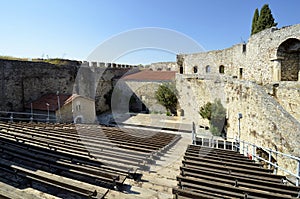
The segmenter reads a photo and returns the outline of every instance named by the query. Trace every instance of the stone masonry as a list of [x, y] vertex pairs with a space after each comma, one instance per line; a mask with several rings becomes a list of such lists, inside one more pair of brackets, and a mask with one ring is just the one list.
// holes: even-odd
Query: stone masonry
[[[234, 45], [233, 47], [222, 50], [204, 52], [193, 54], [177, 55], [178, 72], [176, 79], [176, 85], [180, 96], [179, 100], [180, 106], [185, 111], [185, 117], [199, 125], [204, 126], [208, 125], [207, 121], [202, 119], [199, 115], [199, 108], [208, 102], [212, 102], [216, 99], [221, 99], [222, 104], [227, 110], [227, 117], [228, 121], [227, 136], [232, 138], [237, 137], [238, 131], [238, 114], [242, 112], [243, 116], [240, 123], [241, 131], [241, 139], [266, 147], [279, 150], [281, 152], [294, 155], [300, 157], [300, 117], [299, 113], [300, 93], [299, 89], [300, 51], [300, 24], [292, 26], [286, 27], [280, 29], [272, 28], [265, 30], [250, 37], [248, 43]], [[283, 158], [278, 157], [278, 165], [296, 171], [296, 162], [290, 162]]]

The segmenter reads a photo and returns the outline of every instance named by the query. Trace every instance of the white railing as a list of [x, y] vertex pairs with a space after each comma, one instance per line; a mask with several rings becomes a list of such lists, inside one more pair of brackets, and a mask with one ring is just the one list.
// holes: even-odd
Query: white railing
[[12, 122], [17, 121], [29, 121], [34, 122], [32, 121], [41, 122], [56, 122], [56, 117], [50, 114], [40, 114], [36, 113], [20, 112], [14, 112], [4, 111], [0, 111], [0, 120], [8, 121]]
[[[228, 138], [224, 139], [220, 137], [216, 138], [217, 137], [202, 137], [196, 136], [194, 137], [193, 138], [193, 144], [203, 146], [214, 148], [237, 151], [251, 159], [265, 162], [268, 164], [268, 168], [274, 167], [274, 171], [276, 175], [277, 174], [277, 170], [280, 170], [287, 174], [291, 175], [292, 176], [296, 179], [294, 184], [299, 187], [300, 179], [300, 158], [295, 156], [283, 153], [273, 149], [269, 148], [262, 147], [242, 140], [239, 143], [238, 140], [232, 138]], [[277, 162], [272, 162], [272, 158], [274, 154], [277, 158], [277, 156], [281, 156], [290, 160], [295, 161], [297, 166], [296, 171], [296, 173], [293, 172], [283, 167], [278, 165]], [[256, 153], [257, 149], [260, 149], [268, 153], [268, 158], [266, 159], [260, 156]]]
[[[249, 156], [251, 150], [251, 153], [253, 160], [258, 160], [262, 161], [267, 162], [269, 170], [272, 166], [275, 168], [274, 170], [276, 174], [278, 169], [292, 176], [296, 179], [295, 185], [298, 186], [300, 185], [300, 158], [292, 155], [283, 153], [273, 149], [255, 145], [255, 144], [247, 142], [243, 140], [240, 141], [240, 145], [235, 148], [239, 149], [240, 153], [241, 153], [246, 156]], [[297, 164], [296, 173], [293, 172], [289, 170], [278, 165], [277, 162], [272, 162], [272, 156], [274, 155], [277, 157], [279, 155], [283, 158], [284, 158], [297, 162]], [[256, 154], [257, 148], [259, 148], [267, 152], [268, 154], [268, 159], [265, 159]]]

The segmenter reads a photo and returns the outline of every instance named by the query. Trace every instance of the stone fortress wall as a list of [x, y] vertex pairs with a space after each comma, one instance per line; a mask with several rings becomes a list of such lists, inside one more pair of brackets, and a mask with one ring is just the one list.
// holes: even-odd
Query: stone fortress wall
[[[114, 97], [112, 105], [114, 106], [112, 111], [117, 112], [127, 113], [132, 109], [133, 111], [145, 113], [149, 112], [151, 114], [164, 114], [167, 112], [165, 107], [159, 104], [154, 96], [160, 85], [166, 82], [143, 81], [127, 81], [122, 80], [115, 83], [114, 88]], [[133, 94], [136, 100], [130, 99]]]
[[[194, 121], [199, 125], [204, 126], [209, 125], [199, 115], [198, 111], [201, 106], [210, 101], [212, 102], [215, 98], [220, 98], [227, 111], [228, 127], [227, 132], [229, 137], [236, 137], [238, 130], [238, 114], [242, 112], [243, 116], [241, 120], [241, 139], [267, 147], [277, 149], [282, 152], [300, 157], [300, 105], [300, 84], [299, 80], [300, 60], [300, 24], [279, 29], [271, 28], [263, 31], [252, 36], [247, 43], [234, 45], [233, 47], [222, 50], [212, 51], [193, 54], [181, 55], [177, 55], [178, 72], [176, 79], [176, 84], [180, 95], [179, 102], [181, 107], [185, 113], [185, 117], [189, 120]], [[295, 169], [295, 162], [290, 162], [279, 158], [278, 162], [280, 166], [284, 166]]]
[[[186, 79], [178, 75], [176, 79], [177, 88], [180, 96], [179, 101], [181, 107], [184, 111], [185, 120], [190, 121], [194, 121], [197, 125], [204, 126], [209, 126], [208, 120], [202, 119], [198, 112], [200, 107], [208, 102], [212, 102], [216, 99], [221, 99], [222, 103], [227, 110], [228, 127], [227, 132], [227, 137], [232, 138], [237, 138], [238, 134], [238, 114], [242, 113], [243, 117], [240, 124], [241, 130], [241, 139], [269, 148], [277, 149], [281, 152], [298, 156], [300, 155], [300, 123], [272, 96], [266, 92], [264, 87], [250, 81], [222, 77], [221, 81], [211, 80], [203, 80], [194, 78]], [[295, 171], [296, 165], [296, 161], [290, 161], [278, 158], [278, 164]]]
[[115, 82], [119, 80], [123, 75], [127, 75], [139, 71], [139, 68], [135, 66], [125, 65], [120, 65], [109, 63], [104, 65], [104, 63], [96, 64], [96, 62], [92, 62], [89, 64], [86, 62], [81, 65], [81, 67], [77, 74], [75, 85], [75, 89], [77, 94], [84, 96], [95, 99], [96, 112], [99, 113], [111, 110], [110, 109], [109, 105], [108, 105], [112, 91], [113, 91]]
[[265, 84], [282, 81], [297, 81], [298, 79], [300, 52], [300, 24], [292, 26], [286, 27], [280, 29], [272, 28], [265, 30], [250, 37], [248, 43], [238, 44], [226, 49], [192, 54], [186, 54], [178, 55], [177, 62], [179, 66], [178, 72], [184, 74], [196, 74], [219, 73], [247, 80], [254, 81], [259, 84]]
[[[276, 149], [281, 152], [294, 155], [300, 157], [300, 123], [293, 115], [272, 96], [267, 93], [262, 86], [259, 85], [250, 81], [228, 80], [224, 85], [228, 121], [229, 125], [228, 132], [228, 137], [238, 137], [238, 113], [242, 113], [243, 117], [241, 120], [241, 139], [269, 148]], [[278, 165], [296, 172], [297, 162], [293, 161], [288, 161], [279, 157], [278, 159]]]
[[149, 70], [158, 71], [177, 71], [177, 63], [175, 62], [158, 62], [156, 63], [152, 63], [148, 66], [146, 66]]
[[72, 62], [67, 66], [56, 66], [48, 63], [40, 62], [16, 61], [4, 60], [0, 60], [0, 87], [1, 91], [0, 100], [0, 110], [11, 111], [9, 110], [18, 111], [23, 111], [25, 104], [40, 97], [45, 94], [50, 93], [55, 93], [58, 91], [61, 93], [72, 93], [72, 86], [76, 76], [78, 62]]
[[[70, 94], [74, 92], [74, 86], [80, 65], [82, 69], [80, 74], [85, 73], [86, 82], [81, 80], [80, 91], [83, 95], [90, 96], [91, 94], [95, 97], [96, 103], [96, 112], [103, 112], [109, 110], [109, 106], [106, 104], [104, 96], [112, 89], [112, 85], [113, 79], [119, 78], [129, 72], [134, 72], [139, 69], [135, 66], [113, 63], [69, 61], [67, 65], [56, 65], [44, 62], [21, 61], [11, 60], [0, 60], [0, 88], [1, 92], [0, 99], [0, 111], [24, 111], [25, 104], [37, 99], [45, 94], [58, 92], [61, 93]], [[94, 79], [89, 79], [92, 75]], [[94, 88], [96, 92], [92, 91]], [[100, 79], [96, 79], [97, 76]]]

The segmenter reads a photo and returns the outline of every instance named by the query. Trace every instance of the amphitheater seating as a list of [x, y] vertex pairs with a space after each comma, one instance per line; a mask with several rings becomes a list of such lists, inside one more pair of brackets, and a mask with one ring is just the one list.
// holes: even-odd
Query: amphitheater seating
[[[174, 144], [181, 138], [177, 135], [159, 132], [125, 129], [95, 125], [54, 124], [38, 123], [12, 123], [0, 122], [0, 174], [0, 181], [14, 187], [21, 189], [28, 187], [45, 190], [51, 194], [55, 195], [62, 192], [75, 195], [84, 198], [103, 198], [110, 189], [121, 189], [127, 177], [135, 179], [141, 176], [141, 170], [147, 170], [152, 162], [153, 163]], [[8, 197], [10, 193], [2, 191], [0, 196], [4, 197]]]
[[300, 192], [300, 187], [291, 186], [281, 183], [285, 180], [285, 176], [276, 175], [272, 174], [272, 170], [266, 169], [261, 165], [234, 151], [206, 147], [193, 145], [189, 145], [184, 156], [184, 159], [180, 168], [180, 174], [177, 178], [178, 183], [178, 187], [174, 188], [173, 189], [174, 198], [273, 198], [296, 198]]

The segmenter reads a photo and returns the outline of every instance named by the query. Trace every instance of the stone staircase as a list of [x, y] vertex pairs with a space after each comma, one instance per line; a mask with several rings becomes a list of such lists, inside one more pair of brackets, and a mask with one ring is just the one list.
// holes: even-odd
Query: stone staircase
[[180, 174], [177, 178], [178, 186], [172, 190], [174, 198], [273, 198], [300, 198], [300, 187], [285, 184], [286, 180], [285, 176], [276, 175], [272, 173], [273, 170], [263, 168], [261, 165], [234, 151], [193, 145], [189, 145], [185, 153], [180, 170]]

